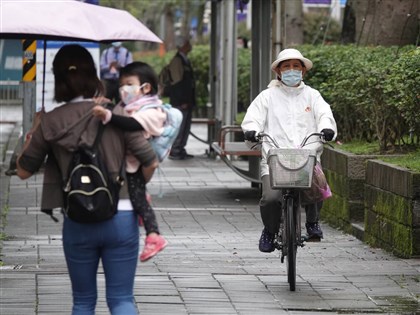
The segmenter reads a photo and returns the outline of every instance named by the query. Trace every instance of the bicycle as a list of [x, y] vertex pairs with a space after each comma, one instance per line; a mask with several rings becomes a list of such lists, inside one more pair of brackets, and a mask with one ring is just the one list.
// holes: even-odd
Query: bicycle
[[302, 191], [311, 187], [313, 173], [316, 162], [316, 151], [311, 149], [304, 149], [304, 146], [308, 144], [308, 140], [312, 137], [317, 136], [319, 141], [325, 144], [324, 133], [312, 133], [303, 140], [300, 148], [281, 148], [277, 143], [269, 134], [261, 132], [255, 136], [261, 144], [264, 137], [268, 138], [274, 146], [268, 151], [267, 160], [269, 168], [270, 183], [272, 189], [282, 189], [283, 202], [282, 203], [282, 218], [283, 224], [280, 225], [280, 233], [277, 233], [274, 244], [275, 248], [281, 251], [281, 262], [284, 263], [284, 258], [287, 257], [287, 274], [290, 291], [295, 291], [296, 287], [296, 262], [297, 248], [304, 246], [305, 239], [301, 236], [301, 207]]

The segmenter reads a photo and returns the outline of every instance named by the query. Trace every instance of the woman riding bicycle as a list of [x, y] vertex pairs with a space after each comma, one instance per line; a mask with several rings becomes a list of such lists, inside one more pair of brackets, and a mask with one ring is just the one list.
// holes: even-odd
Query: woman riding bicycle
[[[308, 86], [302, 81], [306, 72], [312, 68], [312, 62], [295, 49], [283, 49], [271, 66], [272, 71], [276, 73], [276, 79], [271, 81], [267, 88], [258, 95], [249, 106], [241, 126], [245, 134], [245, 139], [250, 146], [259, 149], [254, 143], [259, 142], [257, 138], [258, 133], [263, 132], [270, 134], [282, 148], [298, 148], [304, 138], [308, 135], [315, 132], [323, 132], [325, 141], [330, 141], [334, 139], [337, 133], [336, 123], [329, 104], [324, 100], [318, 91]], [[262, 185], [262, 196], [260, 202], [260, 212], [264, 227], [259, 242], [259, 251], [264, 252], [271, 252], [275, 250], [274, 243], [275, 235], [279, 230], [281, 219], [281, 203], [282, 197], [281, 190], [271, 190], [267, 160], [267, 152], [273, 146], [263, 142], [262, 147], [261, 173]], [[319, 240], [324, 237], [319, 224], [319, 214], [322, 206], [322, 202], [305, 206], [307, 238], [309, 240]], [[322, 152], [322, 144], [318, 142], [307, 148], [316, 149], [318, 163]]]

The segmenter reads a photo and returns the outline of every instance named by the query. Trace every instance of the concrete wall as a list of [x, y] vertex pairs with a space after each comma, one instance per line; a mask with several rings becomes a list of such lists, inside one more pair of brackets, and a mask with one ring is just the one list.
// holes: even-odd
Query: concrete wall
[[420, 173], [415, 173], [378, 160], [373, 160], [367, 163], [365, 191], [365, 241], [372, 245], [387, 249], [392, 252], [397, 256], [408, 258], [413, 256], [420, 255]]
[[376, 160], [379, 155], [356, 155], [337, 149], [325, 148], [322, 158], [322, 165], [333, 194], [331, 198], [325, 201], [321, 214], [321, 218], [328, 223], [345, 231], [372, 245], [386, 249], [401, 257], [411, 257], [420, 254], [420, 174], [411, 172], [402, 168]]
[[334, 226], [342, 229], [348, 233], [352, 233], [363, 241], [364, 204], [364, 188], [366, 164], [366, 160], [377, 158], [377, 155], [357, 155], [337, 149], [333, 149], [326, 147], [322, 156], [322, 164], [329, 184], [333, 193], [333, 197], [327, 200], [324, 204], [321, 215], [322, 219]]

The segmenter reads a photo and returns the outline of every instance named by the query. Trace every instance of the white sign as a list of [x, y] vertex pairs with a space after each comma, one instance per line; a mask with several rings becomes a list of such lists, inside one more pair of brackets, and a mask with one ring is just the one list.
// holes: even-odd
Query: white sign
[[[60, 105], [53, 100], [54, 96], [54, 77], [52, 71], [52, 63], [56, 54], [61, 47], [67, 44], [78, 44], [86, 48], [91, 54], [94, 60], [98, 73], [99, 78], [100, 53], [99, 44], [90, 42], [78, 42], [56, 41], [47, 41], [47, 46], [45, 50], [46, 57], [45, 60], [45, 83], [43, 78], [44, 64], [44, 41], [39, 40], [37, 41], [36, 60], [36, 112], [41, 111], [43, 102], [44, 102], [45, 111], [50, 111]], [[43, 91], [43, 86], [44, 88], [44, 94]]]

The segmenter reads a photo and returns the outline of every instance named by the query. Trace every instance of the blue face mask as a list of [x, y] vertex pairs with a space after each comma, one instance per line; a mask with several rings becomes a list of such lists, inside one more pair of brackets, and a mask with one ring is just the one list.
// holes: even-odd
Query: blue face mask
[[300, 83], [301, 80], [302, 82], [302, 71], [298, 70], [286, 70], [288, 71], [281, 72], [281, 81], [286, 85], [290, 87], [293, 87]]

